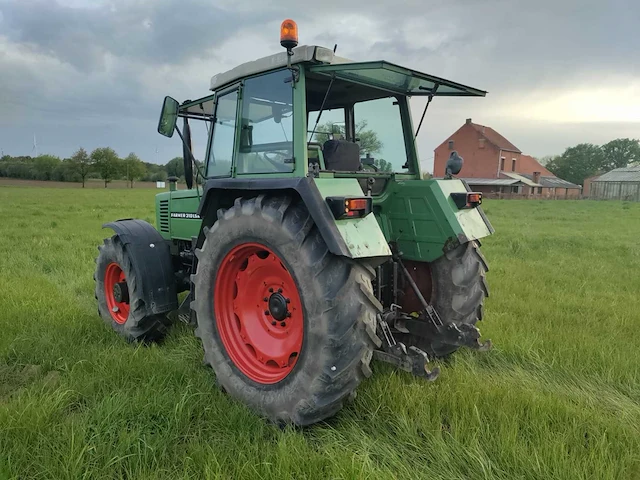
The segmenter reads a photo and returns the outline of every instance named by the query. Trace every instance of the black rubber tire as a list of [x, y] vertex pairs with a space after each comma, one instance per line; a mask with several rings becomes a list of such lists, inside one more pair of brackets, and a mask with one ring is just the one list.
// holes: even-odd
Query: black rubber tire
[[[98, 246], [99, 254], [96, 260], [96, 269], [94, 274], [95, 286], [95, 297], [98, 302], [98, 312], [102, 319], [108, 324], [121, 336], [130, 342], [151, 342], [161, 340], [166, 334], [171, 323], [166, 315], [146, 315], [145, 299], [141, 297], [142, 289], [125, 246], [121, 242], [117, 234], [104, 240], [103, 245]], [[117, 263], [125, 275], [130, 298], [130, 310], [128, 318], [124, 324], [120, 324], [114, 321], [108, 308], [104, 288], [104, 280], [106, 268], [111, 263]]]
[[[233, 397], [240, 400], [261, 415], [278, 424], [309, 425], [332, 416], [350, 399], [363, 379], [371, 375], [370, 363], [373, 350], [380, 342], [375, 332], [377, 314], [382, 308], [374, 296], [371, 282], [375, 271], [363, 264], [331, 254], [304, 204], [289, 197], [261, 195], [255, 198], [238, 198], [230, 209], [218, 212], [218, 220], [206, 234], [202, 248], [196, 251], [198, 260], [197, 272], [192, 278], [195, 288], [195, 298], [192, 305], [197, 317], [196, 335], [202, 340], [206, 363], [214, 369], [217, 384]], [[220, 262], [232, 248], [246, 242], [260, 242], [279, 256], [296, 283], [304, 309], [304, 337], [301, 351], [294, 368], [283, 380], [273, 384], [257, 383], [243, 374], [230, 359], [217, 331], [212, 295]]]
[[[485, 298], [489, 296], [489, 291], [485, 276], [488, 271], [488, 265], [476, 242], [472, 241], [461, 245], [429, 264], [432, 285], [430, 301], [440, 316], [443, 322], [460, 324], [464, 323], [474, 325], [483, 318]], [[410, 344], [415, 345], [433, 357], [444, 357], [456, 351], [460, 347], [450, 346], [442, 347], [435, 351], [431, 347], [430, 343], [418, 337], [411, 336], [406, 340]]]

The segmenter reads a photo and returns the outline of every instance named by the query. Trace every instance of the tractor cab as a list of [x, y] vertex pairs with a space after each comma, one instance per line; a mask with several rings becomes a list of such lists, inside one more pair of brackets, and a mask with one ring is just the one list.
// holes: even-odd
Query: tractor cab
[[411, 118], [409, 100], [412, 96], [425, 96], [430, 100], [437, 96], [484, 96], [486, 92], [447, 80], [382, 61], [358, 63], [336, 56], [332, 50], [318, 46], [301, 46], [292, 50], [246, 63], [212, 78], [210, 88], [214, 93], [198, 100], [185, 102], [181, 105], [169, 98], [170, 108], [164, 109], [159, 132], [166, 134], [162, 126], [176, 116], [184, 119], [185, 130], [189, 121], [202, 120], [210, 124], [212, 133], [205, 155], [204, 178], [239, 177], [258, 174], [279, 177], [304, 177], [310, 174], [316, 177], [382, 177], [421, 178], [420, 164], [415, 144], [416, 133]]

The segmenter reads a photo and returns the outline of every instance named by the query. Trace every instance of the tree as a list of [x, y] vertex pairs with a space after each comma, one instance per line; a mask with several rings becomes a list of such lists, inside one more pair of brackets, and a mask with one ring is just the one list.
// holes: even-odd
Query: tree
[[130, 153], [123, 161], [123, 171], [124, 171], [126, 180], [130, 183], [130, 187], [133, 188], [133, 184], [134, 180], [137, 180], [142, 177], [145, 173], [145, 168], [143, 163], [135, 153]]
[[159, 171], [151, 175], [150, 180], [153, 182], [162, 181], [166, 181], [167, 177], [167, 175], [166, 171], [162, 170]]
[[69, 161], [74, 171], [80, 176], [82, 183], [82, 188], [85, 188], [85, 184], [86, 178], [90, 172], [93, 167], [93, 160], [83, 148], [79, 148], [72, 156]]
[[385, 172], [391, 172], [393, 171], [393, 167], [392, 163], [387, 161], [383, 159], [376, 159], [374, 160], [374, 164], [378, 169], [378, 171]]
[[38, 156], [34, 159], [35, 175], [37, 180], [52, 180], [54, 172], [61, 163], [60, 158], [52, 155], [45, 155], [47, 154]]
[[[355, 129], [356, 139], [360, 147], [361, 154], [368, 153], [372, 155], [382, 150], [383, 145], [375, 131], [366, 129], [368, 124], [366, 119], [356, 123]], [[331, 136], [344, 138], [345, 134], [345, 126], [342, 124], [337, 124], [332, 122], [328, 122], [317, 126], [315, 136], [315, 141], [321, 143], [326, 142]]]
[[603, 150], [600, 146], [584, 143], [566, 149], [562, 155], [553, 159], [547, 163], [546, 168], [559, 177], [576, 184], [583, 184], [585, 179], [594, 175], [601, 171], [605, 162]]
[[120, 166], [121, 161], [116, 153], [113, 149], [107, 147], [105, 148], [96, 148], [91, 154], [91, 158], [95, 165], [96, 169], [105, 183], [105, 188], [107, 188], [107, 184], [117, 177], [121, 171]]
[[559, 156], [560, 155], [547, 155], [537, 159], [540, 164], [546, 167], [548, 164], [556, 160]]
[[625, 167], [628, 165], [640, 162], [640, 141], [636, 139], [620, 138], [611, 141], [602, 146], [604, 157], [603, 171], [608, 171], [617, 168]]
[[175, 176], [179, 178], [183, 178], [185, 173], [184, 170], [184, 164], [183, 157], [175, 157], [169, 161], [165, 166], [166, 171], [168, 176]]

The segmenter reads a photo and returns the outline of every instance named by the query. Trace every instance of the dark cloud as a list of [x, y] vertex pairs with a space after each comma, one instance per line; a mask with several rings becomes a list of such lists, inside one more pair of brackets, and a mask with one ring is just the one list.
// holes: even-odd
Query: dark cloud
[[154, 64], [178, 64], [185, 59], [203, 56], [236, 31], [238, 25], [256, 24], [256, 18], [252, 15], [223, 10], [214, 6], [214, 2], [195, 0], [115, 1], [92, 8], [80, 8], [65, 6], [54, 0], [27, 0], [17, 1], [5, 0], [0, 3], [0, 8], [3, 12], [5, 31], [10, 40], [31, 46], [36, 50], [70, 64], [81, 71], [94, 71], [98, 69], [107, 69], [111, 58]]
[[[530, 95], [555, 95], [565, 91], [609, 88], [615, 96], [615, 82], [626, 85], [638, 80], [640, 62], [636, 59], [640, 46], [640, 3], [631, 1], [555, 0], [452, 0], [445, 2], [374, 0], [326, 0], [321, 3], [270, 1], [245, 3], [222, 0], [74, 0], [71, 7], [68, 0], [0, 0], [0, 147], [12, 153], [29, 153], [34, 130], [42, 138], [40, 147], [60, 155], [69, 155], [80, 143], [89, 149], [112, 144], [122, 155], [132, 150], [153, 161], [158, 146], [162, 162], [180, 151], [177, 142], [160, 138], [155, 132], [158, 110], [164, 93], [182, 99], [206, 94], [209, 76], [234, 65], [279, 50], [276, 31], [282, 18], [291, 17], [299, 21], [301, 42], [337, 46], [339, 54], [359, 60], [384, 59], [489, 90], [487, 99], [435, 101], [418, 141], [427, 164], [434, 148], [468, 116], [499, 129], [523, 150], [539, 155], [562, 151], [568, 145], [582, 141], [598, 142], [632, 133], [634, 124], [557, 123], [556, 112], [550, 112], [547, 120], [514, 113], [512, 106]], [[422, 102], [416, 99], [414, 115], [419, 116]]]

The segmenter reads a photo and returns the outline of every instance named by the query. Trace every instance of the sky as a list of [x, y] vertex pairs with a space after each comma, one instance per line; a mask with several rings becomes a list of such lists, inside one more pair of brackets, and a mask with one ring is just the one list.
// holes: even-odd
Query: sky
[[[122, 157], [133, 151], [145, 161], [163, 163], [182, 153], [179, 138], [166, 139], [155, 132], [163, 96], [170, 95], [181, 101], [206, 96], [211, 76], [262, 56], [280, 52], [279, 25], [284, 18], [293, 18], [298, 23], [300, 44], [338, 45], [338, 54], [358, 61], [381, 59], [489, 91], [485, 98], [434, 99], [417, 141], [424, 167], [431, 168], [434, 149], [468, 119], [495, 128], [524, 152], [538, 157], [562, 153], [566, 147], [585, 142], [601, 144], [618, 137], [640, 138], [640, 3], [636, 0], [402, 0], [326, 0], [321, 2], [266, 0], [247, 2], [223, 0], [0, 0], [0, 151], [12, 155], [32, 155], [35, 133], [39, 152], [68, 157], [77, 149], [112, 146]], [[416, 126], [425, 101], [411, 100]]]

